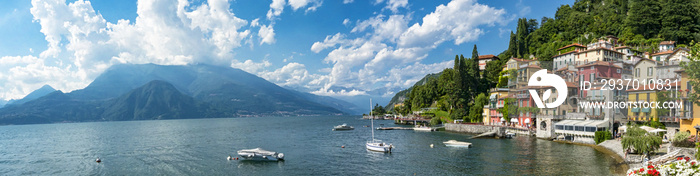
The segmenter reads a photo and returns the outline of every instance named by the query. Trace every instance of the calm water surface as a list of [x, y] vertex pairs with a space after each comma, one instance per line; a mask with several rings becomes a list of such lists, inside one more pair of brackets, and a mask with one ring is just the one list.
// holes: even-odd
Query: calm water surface
[[[620, 169], [613, 158], [590, 147], [558, 143], [526, 137], [519, 137], [510, 140], [496, 139], [469, 139], [469, 135], [445, 132], [415, 132], [411, 130], [375, 131], [376, 137], [396, 146], [391, 155], [365, 151], [364, 144], [370, 137], [369, 120], [362, 120], [357, 116], [342, 117], [272, 117], [112, 122], [0, 126], [0, 175], [205, 175], [414, 175], [538, 175], [609, 175]], [[229, 161], [225, 158], [230, 155], [234, 156], [237, 150], [257, 147], [284, 153], [286, 162], [259, 162]], [[448, 148], [441, 143], [451, 139], [472, 142], [473, 148]], [[354, 131], [331, 131], [332, 127], [344, 123], [356, 127]], [[378, 120], [375, 125], [395, 126], [392, 121]], [[98, 164], [93, 161], [99, 156], [104, 162]], [[430, 148], [429, 144], [435, 144], [435, 148]]]

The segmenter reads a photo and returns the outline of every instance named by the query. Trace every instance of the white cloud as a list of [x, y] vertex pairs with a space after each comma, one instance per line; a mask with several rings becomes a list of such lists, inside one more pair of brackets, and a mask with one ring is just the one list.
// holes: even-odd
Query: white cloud
[[399, 8], [404, 8], [408, 7], [408, 0], [388, 0], [387, 3], [387, 7], [386, 5], [385, 9], [388, 9], [395, 13], [397, 13]]
[[312, 80], [312, 75], [310, 75], [306, 69], [305, 65], [296, 62], [292, 62], [276, 70], [271, 72], [266, 72], [259, 75], [264, 78], [270, 81], [282, 86], [295, 85], [302, 85]]
[[286, 1], [284, 0], [273, 0], [273, 1], [270, 5], [270, 9], [267, 13], [267, 17], [269, 20], [273, 20], [275, 17], [280, 16], [283, 11], [285, 4], [286, 6]]
[[[222, 64], [235, 64], [235, 49], [250, 41], [254, 35], [259, 37], [262, 43], [275, 43], [272, 25], [262, 25], [255, 19], [248, 27], [248, 21], [237, 17], [230, 9], [230, 3], [225, 0], [212, 0], [199, 4], [191, 4], [186, 0], [140, 0], [137, 4], [137, 16], [135, 20], [119, 20], [115, 23], [108, 22], [93, 9], [89, 1], [79, 0], [68, 3], [63, 0], [32, 0], [30, 11], [35, 22], [39, 24], [47, 42], [48, 49], [40, 52], [39, 56], [6, 56], [1, 58], [0, 83], [0, 98], [5, 99], [22, 97], [33, 90], [47, 84], [66, 92], [84, 87], [109, 66], [118, 63], [151, 63], [167, 65], [177, 65], [197, 63]], [[260, 26], [257, 35], [250, 28]], [[267, 67], [270, 63], [261, 65]]]
[[403, 47], [428, 46], [434, 47], [448, 40], [453, 40], [456, 45], [475, 40], [485, 32], [478, 27], [483, 25], [492, 26], [497, 23], [504, 24], [508, 21], [505, 16], [506, 12], [502, 9], [497, 9], [485, 5], [479, 4], [474, 0], [454, 0], [445, 5], [439, 5], [435, 11], [422, 18], [422, 24], [417, 23], [413, 25], [405, 32], [400, 37], [398, 44]]
[[292, 8], [295, 11], [299, 9], [304, 7], [309, 6], [306, 11], [314, 11], [323, 4], [321, 0], [289, 0], [288, 2], [289, 4]]
[[[328, 52], [324, 61], [332, 66], [328, 69], [324, 69], [328, 74], [315, 77], [311, 84], [323, 86], [313, 93], [321, 95], [343, 95], [365, 93], [364, 91], [375, 89], [377, 85], [383, 85], [389, 92], [397, 88], [405, 88], [409, 87], [428, 73], [436, 73], [452, 66], [452, 60], [429, 64], [422, 63], [425, 58], [429, 57], [428, 53], [444, 42], [451, 41], [458, 45], [466, 42], [475, 40], [485, 32], [480, 27], [498, 24], [504, 25], [508, 21], [505, 17], [505, 10], [491, 7], [477, 3], [473, 0], [454, 0], [445, 5], [436, 6], [436, 10], [421, 18], [423, 22], [410, 25], [412, 11], [405, 14], [398, 14], [400, 8], [408, 8], [409, 4], [404, 0], [388, 0], [385, 9], [391, 10], [394, 14], [387, 16], [381, 13], [375, 16], [365, 20], [358, 21], [348, 34], [340, 33], [327, 36], [323, 41], [315, 42], [310, 49], [315, 53], [319, 53], [327, 49], [333, 49]], [[348, 89], [339, 91], [330, 87], [361, 87], [366, 89], [362, 90]], [[382, 4], [385, 0], [377, 0], [374, 4]], [[347, 36], [360, 36], [355, 39]], [[344, 19], [344, 24], [350, 21]]]
[[243, 62], [240, 62], [236, 60], [233, 60], [230, 66], [231, 67], [240, 69], [252, 74], [258, 74], [264, 71], [265, 69], [266, 68], [271, 66], [272, 65], [269, 61], [265, 60], [261, 62], [257, 63], [249, 59]]
[[354, 2], [354, 0], [343, 0], [343, 4], [349, 4]]
[[351, 21], [347, 18], [343, 20], [342, 24], [347, 26], [350, 22]]
[[270, 44], [274, 44], [275, 42], [275, 34], [272, 25], [266, 25], [268, 26], [262, 25], [259, 30], [258, 35], [261, 39], [261, 40], [260, 44], [262, 45], [264, 43]]

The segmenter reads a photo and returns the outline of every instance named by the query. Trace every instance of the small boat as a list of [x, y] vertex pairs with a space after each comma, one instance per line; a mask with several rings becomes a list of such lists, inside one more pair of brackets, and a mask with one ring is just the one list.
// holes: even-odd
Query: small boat
[[238, 155], [244, 159], [244, 160], [263, 161], [280, 161], [284, 160], [284, 154], [271, 151], [264, 150], [259, 148], [254, 148], [256, 149], [251, 149], [241, 150], [237, 151]]
[[350, 126], [348, 126], [348, 125], [344, 123], [344, 124], [336, 126], [333, 129], [333, 131], [337, 131], [350, 130], [354, 130], [354, 127]]
[[372, 151], [378, 152], [391, 153], [393, 146], [392, 144], [387, 144], [381, 141], [382, 140], [376, 140], [376, 139], [372, 141], [367, 141], [366, 146], [367, 150]]
[[506, 133], [505, 138], [511, 138], [515, 137], [516, 134], [511, 132], [507, 132], [509, 133]]
[[425, 126], [422, 126], [418, 127], [414, 127], [413, 130], [416, 131], [421, 131], [428, 132], [435, 131], [435, 129], [430, 127]]
[[[387, 153], [391, 153], [391, 151], [393, 147], [394, 146], [390, 144], [388, 145], [380, 140], [378, 140], [374, 138], [374, 134], [373, 119], [371, 121], [371, 128], [372, 140], [366, 142], [366, 149], [370, 151], [381, 152]], [[372, 105], [371, 98], [370, 100], [370, 105]], [[372, 113], [370, 110], [370, 115], [371, 117]]]
[[471, 143], [458, 141], [454, 140], [449, 140], [444, 142], [443, 142], [446, 146], [453, 147], [471, 147], [472, 145]]

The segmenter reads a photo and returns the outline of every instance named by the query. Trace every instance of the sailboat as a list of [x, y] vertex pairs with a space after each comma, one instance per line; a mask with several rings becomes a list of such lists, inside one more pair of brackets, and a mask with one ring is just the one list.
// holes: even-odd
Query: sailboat
[[[371, 126], [372, 134], [372, 140], [366, 142], [366, 146], [367, 150], [372, 151], [379, 152], [390, 153], [393, 147], [394, 146], [390, 144], [388, 145], [380, 140], [375, 139], [374, 136], [373, 118], [371, 118], [372, 128]], [[372, 102], [370, 98], [370, 117], [372, 117]]]

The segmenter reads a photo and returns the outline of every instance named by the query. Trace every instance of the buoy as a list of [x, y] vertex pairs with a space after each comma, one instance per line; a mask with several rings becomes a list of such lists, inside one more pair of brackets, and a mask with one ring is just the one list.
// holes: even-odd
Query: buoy
[[239, 158], [237, 157], [234, 159], [239, 160]]
[[341, 145], [341, 148], [345, 148], [344, 144], [342, 147]]
[[430, 148], [433, 148], [434, 146], [434, 144], [430, 144]]
[[232, 160], [233, 158], [229, 155], [227, 159], [228, 160]]
[[102, 160], [98, 157], [96, 160], [97, 163], [100, 163], [101, 161]]

